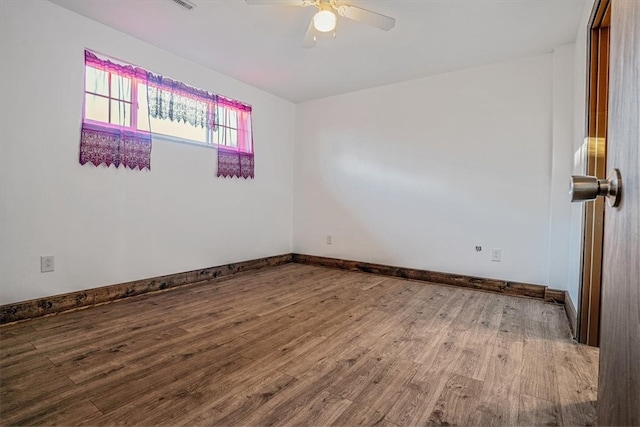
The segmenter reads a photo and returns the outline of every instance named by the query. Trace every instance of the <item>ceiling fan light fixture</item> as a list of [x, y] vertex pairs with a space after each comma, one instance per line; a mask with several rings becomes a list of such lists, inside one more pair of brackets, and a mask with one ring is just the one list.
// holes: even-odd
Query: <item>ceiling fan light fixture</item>
[[324, 9], [316, 13], [313, 18], [313, 21], [315, 29], [320, 32], [329, 32], [334, 30], [336, 26], [337, 21], [337, 17], [334, 12], [330, 10]]

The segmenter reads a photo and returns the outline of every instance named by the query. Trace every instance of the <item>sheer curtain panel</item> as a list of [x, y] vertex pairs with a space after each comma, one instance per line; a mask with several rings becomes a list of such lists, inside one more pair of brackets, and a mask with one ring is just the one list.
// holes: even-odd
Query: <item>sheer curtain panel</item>
[[[218, 135], [222, 135], [221, 131], [225, 128], [235, 128], [236, 139], [231, 141], [227, 139], [222, 140], [218, 137], [218, 177], [254, 178], [254, 155], [253, 146], [252, 123], [251, 119], [252, 111], [252, 107], [248, 105], [221, 97], [219, 97], [218, 101], [220, 109], [226, 114], [218, 114]], [[232, 119], [230, 123], [221, 119], [223, 115]], [[235, 117], [235, 123], [232, 122]]]
[[80, 144], [79, 164], [91, 163], [96, 166], [103, 164], [107, 166], [114, 165], [118, 168], [121, 164], [130, 169], [150, 169], [150, 162], [152, 143], [150, 132], [139, 130], [136, 126], [137, 111], [136, 92], [138, 84], [147, 82], [147, 71], [133, 66], [118, 64], [109, 60], [100, 58], [93, 52], [85, 49], [85, 92]]

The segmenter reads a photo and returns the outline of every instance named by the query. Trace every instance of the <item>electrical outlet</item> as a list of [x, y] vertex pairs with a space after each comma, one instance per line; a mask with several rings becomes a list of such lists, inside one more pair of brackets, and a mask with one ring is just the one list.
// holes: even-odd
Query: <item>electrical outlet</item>
[[50, 255], [52, 256], [41, 256], [41, 271], [42, 273], [49, 272], [53, 272], [54, 270], [54, 256]]
[[332, 235], [327, 235], [326, 238], [326, 244], [328, 245], [332, 245]]
[[501, 262], [501, 249], [492, 249], [491, 252], [491, 261], [494, 262]]

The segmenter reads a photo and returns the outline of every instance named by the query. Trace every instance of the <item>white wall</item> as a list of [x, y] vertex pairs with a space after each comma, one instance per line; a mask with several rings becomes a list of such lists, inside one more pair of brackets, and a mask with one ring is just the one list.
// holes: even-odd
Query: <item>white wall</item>
[[[367, 261], [440, 271], [543, 284], [549, 280], [550, 197], [553, 138], [552, 120], [554, 56], [546, 55], [460, 71], [299, 104], [296, 108], [296, 137], [294, 175], [294, 252]], [[490, 262], [490, 248], [502, 248], [502, 263]], [[327, 234], [333, 235], [333, 245], [326, 245]], [[474, 245], [482, 245], [483, 252], [475, 252]]]
[[[298, 106], [154, 47], [45, 1], [1, 2], [0, 205], [0, 304], [293, 251], [450, 272], [545, 284], [569, 291], [575, 304], [579, 295], [582, 205], [565, 205], [567, 170], [581, 172], [586, 60], [586, 24], [593, 1], [588, 2], [575, 46], [558, 47], [552, 54], [455, 72], [305, 103]], [[145, 67], [151, 70], [253, 105], [257, 179], [250, 181], [215, 178], [216, 150], [156, 140], [153, 147], [151, 173], [77, 164], [82, 97], [83, 48], [87, 47]], [[40, 255], [56, 256], [56, 272], [39, 273]], [[502, 263], [490, 262], [490, 248], [502, 248]], [[567, 139], [577, 160], [568, 167]], [[295, 121], [295, 172], [292, 165]], [[333, 245], [326, 245], [326, 234], [333, 235]], [[574, 96], [571, 113], [567, 98]], [[569, 72], [573, 56], [573, 83]], [[566, 124], [573, 119], [573, 133]], [[483, 245], [480, 254], [473, 247]]]
[[[0, 241], [0, 304], [233, 262], [291, 252], [293, 123], [295, 111], [293, 104], [178, 57], [73, 13], [48, 1], [1, 1], [0, 129]], [[256, 180], [223, 179], [216, 177], [216, 150], [162, 141], [153, 141], [151, 172], [79, 165], [78, 159], [83, 89], [83, 51], [85, 46], [185, 82], [253, 105], [256, 161]], [[40, 255], [55, 255], [55, 273], [40, 273]]]
[[[574, 127], [572, 145], [573, 153], [573, 175], [584, 175], [586, 171], [586, 147], [585, 143], [586, 129], [586, 121], [585, 116], [586, 110], [587, 74], [587, 55], [588, 47], [587, 42], [588, 30], [588, 23], [595, 0], [589, 0], [585, 3], [575, 44], [574, 69], [574, 106], [573, 113]], [[575, 306], [579, 311], [579, 295], [581, 282], [582, 266], [583, 224], [584, 218], [584, 203], [574, 203], [571, 207], [569, 262], [568, 287], [568, 292]]]
[[549, 239], [549, 275], [547, 284], [553, 289], [567, 289], [567, 284], [570, 265], [570, 241], [571, 205], [569, 193], [569, 183], [573, 170], [574, 84], [574, 57], [575, 45], [571, 44], [557, 47], [553, 53], [553, 121], [552, 128], [553, 142], [551, 163], [552, 167], [550, 196]]

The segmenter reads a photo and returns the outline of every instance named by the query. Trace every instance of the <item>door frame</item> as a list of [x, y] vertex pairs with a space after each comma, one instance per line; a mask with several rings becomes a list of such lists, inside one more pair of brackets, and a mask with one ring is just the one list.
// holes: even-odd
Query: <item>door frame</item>
[[[610, 0], [597, 0], [594, 4], [589, 22], [587, 64], [586, 129], [586, 175], [595, 176], [601, 179], [606, 178], [606, 153], [608, 112], [609, 68], [609, 31], [611, 15], [611, 7]], [[596, 200], [585, 202], [584, 209], [582, 259], [582, 274], [578, 305], [576, 339], [581, 343], [593, 346], [599, 346], [600, 320], [600, 309], [602, 270], [604, 227], [605, 203], [601, 197]]]

